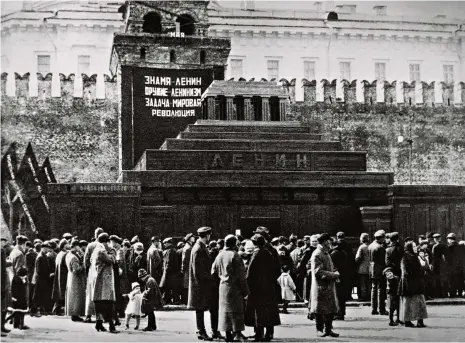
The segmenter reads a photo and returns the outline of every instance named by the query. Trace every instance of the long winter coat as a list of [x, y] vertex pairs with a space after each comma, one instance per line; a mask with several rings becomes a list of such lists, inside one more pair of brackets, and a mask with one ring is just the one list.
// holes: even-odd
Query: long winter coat
[[192, 248], [191, 244], [188, 243], [187, 242], [183, 248], [182, 253], [181, 272], [183, 276], [183, 288], [188, 288], [189, 286], [189, 269], [191, 254]]
[[26, 260], [24, 252], [17, 246], [15, 246], [11, 252], [9, 256], [10, 259], [12, 264], [12, 274], [9, 279], [11, 279], [13, 275], [16, 275], [17, 271], [22, 267], [27, 267], [26, 262]]
[[26, 276], [24, 280], [19, 276], [15, 275], [12, 280], [11, 285], [12, 308], [15, 310], [25, 310], [28, 308], [29, 292], [29, 281]]
[[162, 257], [162, 252], [159, 250], [152, 244], [148, 250], [147, 253], [147, 270], [148, 274], [152, 276], [155, 280], [155, 281], [160, 282], [162, 274], [162, 267], [163, 269], [162, 262], [163, 262]]
[[399, 285], [398, 294], [401, 296], [411, 296], [420, 294], [424, 294], [425, 290], [424, 283], [424, 274], [420, 262], [418, 258], [414, 253], [410, 252], [405, 252], [401, 262], [401, 279]]
[[386, 251], [384, 246], [375, 241], [370, 244], [368, 248], [370, 259], [370, 278], [375, 279], [381, 279], [383, 275], [383, 271], [385, 268], [385, 257]]
[[135, 254], [134, 259], [133, 267], [134, 271], [139, 271], [139, 269], [143, 269], [146, 270], [147, 268], [147, 258], [144, 252], [140, 254]]
[[[121, 269], [121, 274], [119, 279], [120, 281], [120, 288], [119, 290], [120, 294], [126, 294], [130, 293], [131, 289], [131, 286], [129, 282], [128, 273], [128, 265], [126, 259], [125, 252], [126, 252], [124, 248], [121, 248], [117, 250], [116, 255], [116, 262], [118, 266], [118, 268]], [[118, 271], [119, 274], [119, 269]]]
[[37, 307], [45, 307], [49, 306], [51, 299], [52, 290], [50, 287], [50, 274], [53, 272], [50, 268], [49, 261], [47, 256], [44, 252], [40, 252], [37, 257], [35, 265], [35, 271], [33, 277], [32, 282], [35, 286], [34, 287], [33, 301]]
[[179, 259], [175, 248], [171, 247], [163, 251], [163, 272], [162, 277], [160, 283], [160, 288], [165, 288], [174, 289], [176, 286], [176, 281], [180, 271]]
[[55, 271], [53, 288], [52, 293], [52, 298], [55, 302], [58, 301], [65, 300], [66, 289], [68, 270], [65, 259], [68, 252], [66, 251], [60, 251], [57, 255], [55, 263]]
[[65, 256], [65, 261], [68, 271], [65, 302], [65, 312], [67, 316], [81, 316], [85, 314], [86, 282], [86, 276], [84, 264], [74, 252], [70, 252]]
[[245, 317], [245, 325], [249, 326], [266, 327], [280, 325], [280, 321], [277, 297], [276, 296], [276, 287], [277, 283], [276, 270], [273, 256], [267, 248], [259, 248], [254, 251], [250, 261], [247, 273], [247, 283], [250, 291], [247, 302]]
[[244, 330], [244, 297], [248, 295], [248, 288], [246, 278], [246, 273], [244, 265], [238, 253], [231, 249], [227, 248], [219, 252], [212, 266], [212, 274], [220, 280], [219, 287], [219, 328], [223, 331], [240, 331]]
[[86, 249], [84, 256], [84, 265], [86, 269], [87, 278], [86, 291], [86, 310], [85, 312], [86, 316], [93, 315], [95, 314], [95, 310], [94, 303], [92, 299], [93, 289], [93, 283], [95, 278], [93, 270], [91, 270], [91, 262], [92, 256], [96, 246], [99, 244], [98, 241], [94, 241], [89, 243]]
[[211, 273], [212, 265], [212, 261], [206, 245], [199, 238], [192, 249], [189, 271], [188, 307], [197, 310], [205, 311], [216, 306], [218, 302], [218, 298], [215, 299], [214, 293], [217, 294], [215, 281]]
[[153, 277], [149, 277], [143, 287], [144, 290], [142, 294], [142, 306], [141, 311], [146, 314], [153, 312], [155, 310], [163, 307], [163, 301], [161, 292], [158, 285], [156, 281]]
[[386, 255], [385, 259], [386, 267], [390, 267], [393, 268], [393, 272], [395, 275], [400, 277], [401, 273], [401, 266], [400, 268], [402, 258], [404, 254], [404, 250], [400, 243], [396, 242], [392, 242], [390, 246], [386, 249]]
[[111, 301], [116, 301], [113, 270], [113, 265], [116, 261], [115, 252], [112, 248], [109, 252], [103, 244], [98, 244], [95, 248], [91, 257], [92, 263], [91, 268], [93, 271], [93, 278], [92, 301], [98, 301], [102, 300]]
[[360, 274], [364, 275], [369, 274], [370, 266], [370, 260], [368, 248], [368, 244], [366, 243], [362, 243], [359, 247], [357, 251], [355, 259], [357, 266], [357, 273]]
[[337, 279], [337, 276], [334, 271], [334, 267], [329, 253], [320, 244], [312, 255], [311, 259], [312, 273], [312, 281], [310, 295], [311, 300], [310, 303], [310, 312], [318, 314], [334, 314], [338, 313], [338, 306], [335, 283]]
[[6, 254], [5, 250], [1, 247], [1, 308], [2, 312], [7, 310], [7, 308], [10, 303], [11, 294], [10, 292], [11, 286], [11, 282], [8, 276], [7, 268], [9, 263], [11, 263], [12, 262], [7, 262], [6, 258]]
[[34, 273], [35, 267], [35, 263], [38, 253], [32, 248], [30, 248], [26, 254], [25, 256], [26, 258], [26, 265], [28, 273], [28, 277], [30, 284], [32, 281], [32, 280]]

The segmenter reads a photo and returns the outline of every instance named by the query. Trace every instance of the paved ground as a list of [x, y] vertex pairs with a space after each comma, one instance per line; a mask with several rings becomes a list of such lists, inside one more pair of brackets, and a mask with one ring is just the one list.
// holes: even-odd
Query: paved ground
[[[341, 342], [346, 341], [377, 341], [381, 342], [392, 341], [441, 341], [445, 342], [460, 341], [465, 342], [465, 306], [445, 306], [432, 306], [428, 307], [429, 317], [425, 322], [429, 327], [422, 329], [398, 327], [388, 327], [387, 322], [387, 316], [371, 316], [369, 307], [353, 307], [348, 309], [346, 321], [336, 321], [334, 330], [342, 335], [339, 339], [316, 338], [314, 323], [306, 319], [306, 309], [291, 309], [289, 315], [281, 315], [282, 325], [276, 328], [275, 341], [297, 342], [302, 341], [310, 342], [331, 341]], [[7, 338], [2, 338], [2, 342], [27, 341], [37, 341], [52, 342], [56, 341], [81, 342], [122, 342], [126, 341], [145, 342], [185, 342], [196, 341], [194, 312], [189, 311], [165, 311], [157, 313], [157, 323], [159, 331], [148, 333], [133, 330], [120, 332], [119, 334], [97, 333], [92, 324], [72, 323], [68, 317], [48, 317], [36, 318], [26, 317], [26, 322], [32, 329], [25, 331], [13, 330]], [[250, 328], [246, 328], [245, 335], [252, 335], [254, 331]], [[146, 319], [142, 319], [142, 328], [146, 323]], [[206, 320], [208, 329], [208, 314]], [[131, 329], [136, 324], [132, 322]]]

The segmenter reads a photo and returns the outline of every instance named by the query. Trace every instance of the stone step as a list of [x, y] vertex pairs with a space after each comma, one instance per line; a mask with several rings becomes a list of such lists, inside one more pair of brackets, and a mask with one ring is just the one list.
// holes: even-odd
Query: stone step
[[190, 124], [186, 129], [187, 132], [246, 132], [293, 133], [321, 133], [321, 125], [316, 121], [304, 126], [299, 122], [294, 121], [284, 122], [272, 122], [238, 121], [228, 121], [206, 120], [199, 120], [194, 124]]
[[258, 188], [320, 188], [387, 188], [392, 182], [392, 173], [356, 172], [355, 171], [349, 172], [289, 171], [254, 171], [232, 170], [159, 170], [155, 171], [123, 171], [122, 176], [122, 182], [133, 183], [140, 183], [142, 188], [147, 187], [160, 187], [165, 188], [174, 187], [186, 188], [186, 190], [191, 187], [198, 188], [241, 188], [245, 187]]
[[307, 141], [285, 140], [237, 140], [215, 139], [207, 140], [181, 139], [167, 138], [159, 150], [232, 150], [255, 151], [273, 151], [282, 150], [283, 152], [304, 151], [337, 151], [341, 150], [339, 142], [329, 141]]
[[252, 133], [248, 132], [181, 132], [179, 137], [185, 139], [242, 139], [265, 140], [304, 140], [317, 141], [321, 140], [322, 135], [317, 134], [301, 133], [297, 133], [291, 132], [287, 133], [279, 132], [280, 133], [272, 132], [268, 133], [260, 132], [256, 132]]
[[301, 170], [316, 171], [366, 171], [366, 152], [348, 152], [342, 151], [338, 152], [330, 151], [313, 152], [307, 151], [299, 151], [287, 152], [282, 150], [278, 151], [256, 152], [251, 151], [213, 150], [206, 151], [190, 150], [186, 151], [170, 150], [146, 150], [142, 164], [146, 170], [284, 170], [297, 171]]

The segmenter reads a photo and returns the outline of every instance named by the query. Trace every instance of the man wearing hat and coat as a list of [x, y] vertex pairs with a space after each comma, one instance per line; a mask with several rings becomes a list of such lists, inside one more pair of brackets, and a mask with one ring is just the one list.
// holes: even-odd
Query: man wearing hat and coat
[[446, 245], [441, 242], [441, 236], [438, 232], [432, 235], [435, 242], [432, 250], [433, 258], [432, 269], [435, 287], [435, 293], [436, 297], [447, 297], [448, 289], [448, 277], [447, 273], [448, 261], [448, 249]]
[[33, 301], [33, 293], [34, 295], [32, 280], [34, 274], [35, 266], [35, 262], [39, 252], [40, 252], [40, 243], [35, 243], [33, 247], [29, 249], [26, 253], [26, 265], [28, 273], [29, 287], [29, 299], [30, 315], [34, 317], [35, 316], [37, 316], [37, 309]]
[[459, 287], [459, 282], [463, 283], [464, 278], [463, 275], [463, 260], [465, 257], [460, 246], [456, 243], [456, 235], [453, 233], [449, 233], [447, 237], [448, 245], [448, 258], [449, 276], [449, 296], [452, 298], [459, 296], [461, 296], [462, 290], [458, 289], [464, 287]]
[[162, 274], [162, 263], [163, 261], [162, 256], [163, 252], [158, 249], [159, 241], [159, 237], [155, 236], [150, 239], [152, 243], [147, 252], [147, 271], [156, 281], [158, 283], [160, 282]]
[[162, 290], [164, 303], [167, 304], [175, 301], [176, 293], [176, 278], [180, 270], [179, 261], [176, 250], [174, 246], [171, 236], [163, 241], [163, 245], [165, 249], [163, 252], [163, 272], [162, 277], [160, 283], [160, 289]]
[[54, 301], [54, 305], [52, 310], [52, 314], [57, 315], [64, 315], [64, 309], [65, 301], [67, 278], [68, 270], [66, 264], [66, 256], [68, 252], [69, 244], [67, 240], [64, 237], [60, 242], [59, 247], [60, 251], [57, 255], [55, 262], [55, 267], [54, 280], [52, 294], [52, 300]]
[[163, 302], [160, 290], [156, 281], [145, 269], [138, 269], [138, 278], [141, 285], [144, 290], [142, 294], [143, 299], [141, 309], [142, 313], [146, 314], [148, 318], [148, 326], [142, 331], [153, 331], [157, 330], [156, 320], [155, 313], [154, 314], [155, 309], [163, 307]]
[[46, 314], [47, 308], [49, 305], [51, 297], [51, 289], [49, 284], [50, 276], [53, 275], [53, 271], [50, 267], [47, 255], [48, 250], [51, 249], [49, 243], [46, 241], [41, 244], [41, 250], [37, 257], [35, 264], [35, 268], [33, 277], [32, 282], [34, 285], [34, 291], [33, 300], [37, 307], [39, 314], [42, 313]]
[[[197, 335], [198, 339], [210, 341], [214, 338], [219, 339], [225, 339], [218, 331], [218, 310], [219, 302], [218, 295], [219, 291], [214, 278], [211, 273], [213, 262], [208, 250], [208, 243], [210, 239], [212, 230], [210, 227], [201, 227], [196, 231], [199, 237], [193, 247], [191, 253], [191, 257], [189, 269], [189, 281], [188, 308], [195, 309], [196, 313]], [[209, 337], [206, 332], [204, 320], [204, 312], [208, 310], [210, 314], [212, 334], [212, 337]]]
[[137, 282], [137, 275], [138, 271], [134, 269], [134, 260], [136, 256], [135, 257], [134, 244], [139, 243], [139, 239], [138, 235], [137, 235], [132, 238], [130, 242], [132, 247], [128, 249], [126, 253], [126, 258], [128, 265], [129, 269], [128, 270], [128, 276], [130, 284]]
[[16, 237], [16, 244], [10, 254], [9, 257], [11, 261], [12, 265], [12, 271], [13, 275], [16, 275], [17, 271], [22, 267], [27, 267], [26, 263], [26, 259], [25, 255], [26, 251], [26, 242], [28, 241], [27, 237], [23, 236], [24, 235], [20, 235]]
[[386, 282], [383, 273], [385, 266], [386, 251], [384, 247], [385, 235], [384, 230], [379, 230], [374, 234], [375, 240], [369, 245], [368, 250], [370, 261], [370, 278], [372, 283], [371, 294], [372, 315], [386, 315], [390, 314], [385, 310], [386, 290]]
[[195, 243], [195, 237], [193, 233], [189, 233], [184, 237], [185, 244], [182, 250], [181, 273], [183, 277], [182, 291], [181, 298], [183, 304], [187, 304], [188, 299], [189, 279], [189, 268], [192, 248]]

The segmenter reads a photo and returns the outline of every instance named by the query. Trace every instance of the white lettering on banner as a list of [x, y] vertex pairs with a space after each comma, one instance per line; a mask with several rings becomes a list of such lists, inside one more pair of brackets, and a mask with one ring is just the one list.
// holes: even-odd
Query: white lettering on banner
[[145, 84], [148, 85], [154, 85], [171, 86], [171, 78], [169, 77], [163, 77], [149, 76], [145, 76]]
[[145, 87], [145, 95], [148, 96], [167, 96], [167, 88], [148, 87]]
[[182, 77], [176, 79], [176, 86], [180, 86], [178, 85], [184, 86], [193, 85], [200, 86], [202, 83], [202, 78], [200, 77]]
[[188, 117], [195, 116], [195, 110], [158, 110], [152, 109], [152, 116], [163, 117]]
[[36, 183], [38, 191], [48, 212], [50, 212], [50, 209], [47, 201], [46, 200], [45, 195], [42, 194], [42, 188], [38, 179], [37, 176], [36, 172], [31, 159], [32, 158], [28, 157], [28, 163], [31, 170], [34, 178], [34, 182]]
[[174, 88], [173, 90], [172, 88], [171, 96], [174, 97], [184, 97], [201, 96], [201, 89], [199, 88]]

